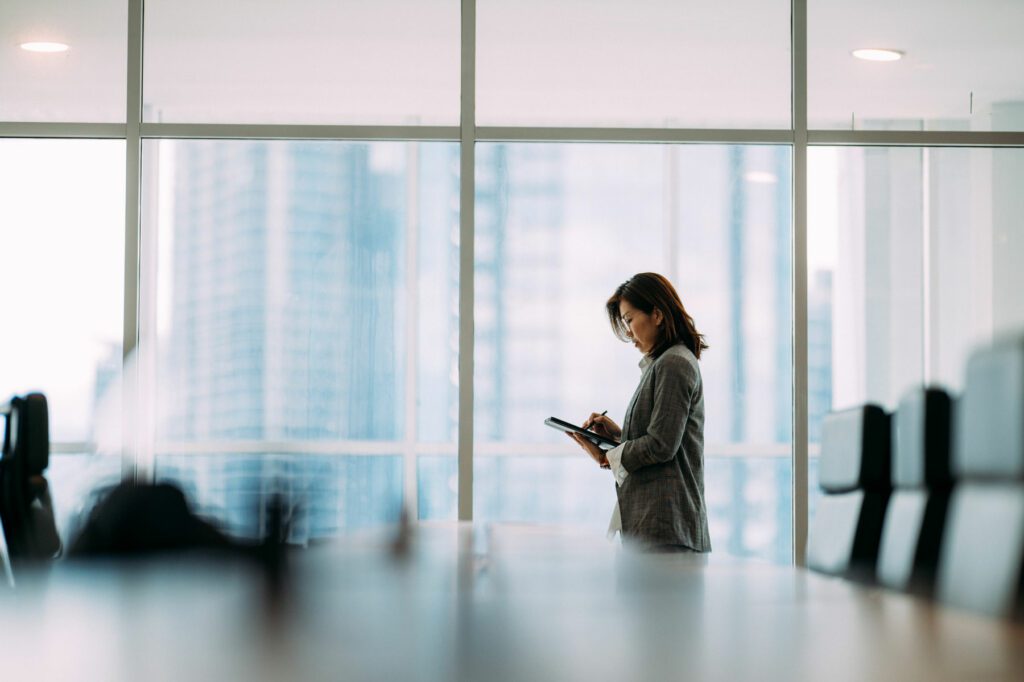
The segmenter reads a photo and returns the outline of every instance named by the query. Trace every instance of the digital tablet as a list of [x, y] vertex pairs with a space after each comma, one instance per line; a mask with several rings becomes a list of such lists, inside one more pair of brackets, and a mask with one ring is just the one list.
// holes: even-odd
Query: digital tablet
[[611, 439], [588, 430], [555, 417], [548, 417], [544, 423], [548, 426], [567, 433], [572, 432], [581, 434], [597, 445], [603, 450], [610, 450], [620, 444]]

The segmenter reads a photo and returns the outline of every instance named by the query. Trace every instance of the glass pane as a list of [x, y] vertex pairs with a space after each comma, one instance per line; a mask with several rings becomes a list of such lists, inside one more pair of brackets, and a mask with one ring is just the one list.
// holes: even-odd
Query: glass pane
[[809, 295], [809, 429], [812, 452], [820, 444], [821, 420], [828, 411], [873, 401], [892, 411], [905, 391], [922, 383], [942, 386], [955, 393], [962, 388], [967, 359], [973, 349], [1000, 334], [1024, 328], [1024, 301], [1018, 293], [1024, 288], [1024, 226], [1020, 188], [1024, 182], [1024, 149], [893, 148], [812, 148], [809, 152], [809, 224], [808, 235]]
[[[923, 380], [922, 179], [921, 150], [912, 148], [866, 148], [836, 149], [814, 148], [810, 149], [808, 248], [809, 296], [809, 323], [813, 306], [813, 339], [809, 329], [808, 345], [816, 363], [822, 363], [828, 356], [831, 380], [811, 386], [811, 412], [817, 419], [831, 408], [823, 399], [829, 395], [832, 410], [873, 402], [892, 408], [905, 390]], [[821, 364], [808, 367], [817, 382], [823, 379]], [[812, 439], [820, 433], [820, 425], [813, 426]]]
[[120, 457], [98, 455], [94, 453], [66, 454], [51, 454], [46, 475], [53, 502], [55, 519], [58, 531], [66, 547], [70, 545], [87, 519], [95, 504], [106, 491], [120, 482], [122, 473], [122, 461]]
[[289, 541], [300, 544], [332, 537], [340, 532], [398, 522], [402, 504], [402, 460], [400, 456], [318, 456], [261, 454], [245, 455], [219, 453], [205, 456], [163, 456], [158, 460], [157, 480], [172, 482], [181, 487], [197, 512], [234, 537], [253, 539], [265, 536], [268, 514], [274, 497], [279, 495], [289, 527]]
[[668, 274], [711, 347], [701, 361], [707, 416], [705, 436], [705, 485], [715, 550], [788, 562], [790, 550], [791, 355], [790, 148], [778, 147], [539, 144], [479, 144], [477, 151], [475, 330], [475, 518], [583, 525], [602, 532], [607, 526], [615, 500], [613, 481], [561, 434], [542, 424], [551, 415], [575, 421], [604, 408], [619, 423], [639, 378], [638, 354], [611, 335], [603, 305], [616, 286], [637, 272], [652, 270]]
[[512, 456], [478, 457], [475, 462], [474, 481], [475, 516], [478, 509], [483, 515], [482, 520], [508, 520], [538, 524], [553, 523], [588, 528], [596, 534], [603, 534], [607, 528], [611, 510], [615, 502], [615, 494], [607, 472], [600, 469], [581, 451], [579, 457], [531, 456], [529, 449]]
[[[318, 457], [287, 456], [288, 476], [306, 476], [303, 468], [334, 466], [339, 456], [399, 454], [399, 492], [404, 471], [414, 472], [416, 443], [428, 440], [453, 452], [458, 422], [457, 401], [458, 319], [446, 302], [457, 300], [458, 243], [450, 238], [458, 226], [458, 145], [444, 143], [374, 142], [164, 141], [149, 141], [144, 148], [145, 223], [142, 256], [154, 263], [142, 285], [144, 305], [154, 312], [144, 320], [142, 348], [154, 348], [154, 450], [159, 468], [172, 453], [189, 453], [175, 466], [187, 468], [197, 455], [224, 452], [281, 452], [269, 443], [288, 443], [287, 452], [310, 453]], [[341, 515], [338, 529], [362, 523]], [[203, 506], [208, 486], [195, 490]]]
[[[125, 122], [126, 108], [127, 38], [127, 2], [123, 0], [94, 0], [70, 3], [63, 0], [4, 0], [0, 5], [0, 37], [3, 47], [0, 53], [0, 121], [42, 122], [47, 121], [103, 122]], [[64, 51], [31, 51], [20, 47], [24, 43], [61, 43], [68, 48]]]
[[709, 509], [709, 529], [715, 551], [761, 558], [778, 563], [790, 563], [792, 554], [791, 537], [792, 502], [791, 461], [789, 457], [776, 456], [764, 457], [741, 457], [709, 457], [706, 473], [706, 498]]
[[145, 20], [145, 120], [159, 122], [458, 125], [460, 73], [460, 6], [458, 0], [378, 0], [373, 2], [324, 0], [260, 1], [147, 0]]
[[123, 141], [69, 141], [0, 139], [0, 284], [4, 291], [4, 333], [0, 335], [0, 401], [31, 391], [41, 391], [48, 397], [51, 441], [99, 443], [110, 452], [118, 451], [121, 435], [116, 393], [120, 382], [123, 327], [124, 218], [125, 150]]
[[[1024, 24], [1024, 3], [1002, 0], [977, 0], [973, 2], [889, 2], [885, 0], [866, 0], [854, 3], [841, 0], [811, 0], [808, 4], [808, 96], [810, 128], [855, 129], [1024, 131], [1024, 48], [1018, 28]], [[863, 48], [887, 48], [902, 54], [899, 61], [868, 61], [854, 57], [851, 51]]]
[[418, 519], [423, 520], [444, 520], [453, 521], [457, 519], [457, 499], [458, 489], [457, 456], [453, 454], [443, 456], [419, 456], [418, 461]]
[[479, 0], [477, 10], [477, 122], [481, 125], [517, 125], [784, 128], [790, 127], [790, 18], [788, 0], [730, 0], [708, 3], [691, 0], [574, 0], [566, 2]]

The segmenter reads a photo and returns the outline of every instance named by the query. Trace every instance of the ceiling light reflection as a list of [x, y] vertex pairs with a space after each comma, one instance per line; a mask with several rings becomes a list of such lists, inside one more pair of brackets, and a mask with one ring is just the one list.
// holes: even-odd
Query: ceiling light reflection
[[899, 50], [876, 48], [862, 48], [853, 50], [851, 53], [856, 58], [869, 61], [895, 61], [900, 60], [905, 53]]
[[69, 50], [69, 45], [58, 42], [38, 41], [23, 42], [19, 46], [24, 50], [32, 52], [45, 53], [55, 53], [64, 52]]

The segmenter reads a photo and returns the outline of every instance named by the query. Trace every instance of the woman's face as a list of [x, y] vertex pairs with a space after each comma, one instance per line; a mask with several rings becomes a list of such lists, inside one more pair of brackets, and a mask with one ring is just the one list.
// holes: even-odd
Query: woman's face
[[646, 354], [650, 353], [656, 345], [660, 332], [660, 325], [663, 318], [660, 310], [654, 309], [650, 315], [636, 308], [623, 298], [619, 304], [619, 313], [626, 326], [628, 336], [641, 353]]

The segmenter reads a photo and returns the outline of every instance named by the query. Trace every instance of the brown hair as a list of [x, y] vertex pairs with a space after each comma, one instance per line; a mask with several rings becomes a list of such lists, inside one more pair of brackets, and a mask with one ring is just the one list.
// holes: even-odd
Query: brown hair
[[664, 320], [658, 340], [650, 354], [655, 359], [671, 346], [683, 342], [699, 360], [702, 351], [708, 348], [703, 335], [698, 332], [692, 318], [686, 311], [677, 292], [668, 279], [661, 275], [649, 272], [636, 274], [617, 288], [606, 304], [607, 313], [614, 333], [620, 340], [628, 341], [627, 327], [619, 311], [620, 301], [625, 300], [633, 307], [649, 315], [656, 309], [661, 310]]

